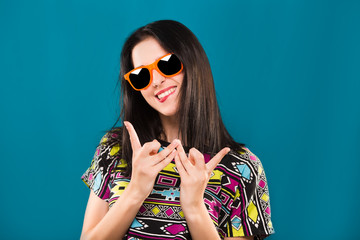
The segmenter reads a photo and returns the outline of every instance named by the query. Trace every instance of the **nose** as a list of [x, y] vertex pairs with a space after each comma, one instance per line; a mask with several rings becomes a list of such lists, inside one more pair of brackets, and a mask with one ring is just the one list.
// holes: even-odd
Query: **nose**
[[155, 87], [157, 87], [165, 81], [165, 77], [160, 74], [156, 69], [153, 69], [152, 72], [152, 83], [153, 87], [157, 88]]

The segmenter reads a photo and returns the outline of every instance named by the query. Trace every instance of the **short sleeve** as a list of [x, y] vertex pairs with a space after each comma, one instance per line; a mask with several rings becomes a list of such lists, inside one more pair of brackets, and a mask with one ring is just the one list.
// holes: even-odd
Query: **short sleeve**
[[232, 158], [227, 169], [230, 172], [223, 177], [223, 189], [225, 193], [229, 198], [226, 205], [222, 206], [227, 210], [227, 213], [219, 226], [220, 230], [228, 237], [233, 237], [254, 236], [254, 240], [261, 240], [274, 233], [274, 231], [271, 220], [270, 203], [270, 198], [269, 191], [264, 169], [258, 157], [247, 148], [244, 148], [245, 152], [236, 152], [232, 151], [230, 154]]
[[84, 173], [81, 178], [84, 183], [99, 197], [109, 203], [110, 188], [111, 174], [113, 169], [116, 164], [117, 158], [117, 154], [120, 149], [120, 145], [113, 141], [108, 141], [116, 135], [110, 133], [106, 133], [102, 138], [96, 149], [92, 160], [90, 166]]

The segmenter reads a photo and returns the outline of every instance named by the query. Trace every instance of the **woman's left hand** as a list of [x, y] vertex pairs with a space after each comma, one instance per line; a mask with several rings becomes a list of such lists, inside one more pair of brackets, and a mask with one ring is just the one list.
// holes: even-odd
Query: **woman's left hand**
[[189, 152], [189, 156], [188, 158], [181, 144], [177, 148], [178, 153], [175, 157], [175, 161], [179, 174], [181, 178], [180, 193], [180, 203], [184, 213], [186, 215], [199, 207], [204, 206], [204, 193], [212, 172], [225, 155], [231, 150], [228, 147], [224, 148], [215, 155], [209, 162], [205, 164], [204, 155], [195, 148], [191, 148]]

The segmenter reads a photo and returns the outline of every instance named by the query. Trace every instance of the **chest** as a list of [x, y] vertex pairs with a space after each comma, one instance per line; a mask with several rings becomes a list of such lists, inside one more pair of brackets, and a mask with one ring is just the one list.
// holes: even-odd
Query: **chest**
[[[128, 231], [125, 239], [131, 239], [131, 237], [142, 239], [153, 236], [168, 238], [172, 236], [174, 240], [178, 236], [182, 239], [192, 239], [187, 226], [185, 217], [180, 204], [180, 188], [181, 180], [176, 168], [175, 162], [171, 162], [158, 174], [155, 180], [153, 190], [143, 203]], [[222, 203], [224, 200], [221, 184], [221, 180], [222, 172], [215, 169], [212, 174], [204, 194], [204, 203], [215, 225], [217, 226], [222, 216]], [[118, 198], [119, 198], [130, 182], [131, 178], [123, 176], [124, 163], [120, 161], [112, 174], [112, 180], [109, 184], [110, 191], [109, 208], [111, 208]]]

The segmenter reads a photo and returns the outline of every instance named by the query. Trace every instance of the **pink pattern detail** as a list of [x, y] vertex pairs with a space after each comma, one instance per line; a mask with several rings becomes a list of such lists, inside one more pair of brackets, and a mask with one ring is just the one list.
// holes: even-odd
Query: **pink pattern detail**
[[263, 180], [260, 180], [259, 185], [261, 188], [264, 188], [266, 184]]
[[139, 210], [140, 213], [142, 213], [146, 211], [146, 208], [143, 206], [141, 206], [141, 208]]
[[230, 199], [229, 204], [228, 202], [227, 208], [230, 209], [232, 208], [233, 199]]
[[229, 181], [230, 182], [223, 185], [225, 186], [231, 190], [231, 191], [236, 192], [236, 189], [239, 184], [240, 183], [235, 180], [235, 179], [227, 177], [229, 178], [227, 178]]
[[166, 214], [169, 216], [171, 216], [174, 212], [170, 207], [167, 211], [166, 209]]
[[223, 205], [224, 203], [224, 206], [229, 199], [231, 197], [226, 194], [222, 192], [221, 194], [221, 198]]
[[215, 206], [218, 206], [218, 209], [222, 208], [221, 207], [221, 203], [214, 201], [216, 200], [210, 201], [208, 199], [204, 198], [204, 202], [209, 208], [208, 212], [212, 215], [217, 219], [218, 219], [219, 215], [220, 214], [216, 211]]
[[266, 213], [270, 215], [270, 208], [268, 206], [265, 210]]
[[211, 159], [209, 154], [203, 154], [204, 156], [205, 163], [208, 163]]
[[175, 178], [165, 176], [161, 175], [160, 175], [158, 179], [157, 184], [160, 184], [170, 186], [175, 186], [177, 181], [177, 179]]
[[89, 176], [89, 180], [92, 180], [93, 179], [93, 175], [92, 172]]
[[179, 224], [174, 224], [172, 225], [165, 228], [165, 229], [173, 235], [174, 235], [185, 230], [185, 227], [183, 225]]
[[256, 157], [252, 155], [250, 155], [250, 159], [254, 161], [256, 161]]
[[206, 188], [207, 190], [212, 192], [216, 194], [218, 194], [221, 190], [221, 186], [207, 185]]

